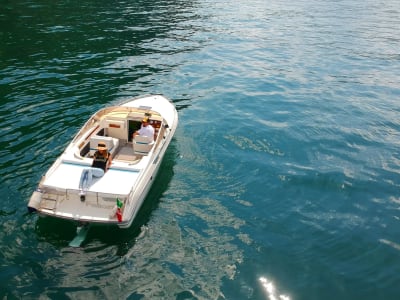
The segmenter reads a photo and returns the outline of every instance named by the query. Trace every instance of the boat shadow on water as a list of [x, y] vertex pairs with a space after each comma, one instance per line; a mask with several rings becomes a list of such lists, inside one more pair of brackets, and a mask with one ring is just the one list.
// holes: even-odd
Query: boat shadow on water
[[[142, 206], [132, 224], [129, 228], [122, 229], [115, 225], [91, 225], [85, 239], [81, 245], [81, 249], [87, 250], [90, 245], [96, 241], [96, 247], [102, 247], [117, 246], [117, 255], [122, 256], [134, 245], [136, 238], [140, 235], [142, 227], [147, 224], [151, 217], [152, 213], [159, 205], [162, 195], [166, 191], [173, 176], [173, 168], [175, 164], [176, 150], [174, 142], [172, 142], [165, 155], [161, 164], [160, 169], [149, 192], [146, 197]], [[39, 240], [50, 244], [59, 249], [70, 247], [69, 244], [77, 234], [78, 223], [57, 218], [49, 217], [39, 217], [36, 223], [35, 231]]]

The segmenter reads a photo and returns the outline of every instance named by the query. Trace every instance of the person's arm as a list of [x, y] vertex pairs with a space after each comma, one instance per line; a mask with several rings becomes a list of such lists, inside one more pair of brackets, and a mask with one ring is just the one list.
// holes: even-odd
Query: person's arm
[[141, 127], [140, 129], [135, 131], [133, 134], [133, 140], [137, 135], [141, 135], [140, 134]]
[[112, 157], [111, 153], [108, 153], [108, 160], [107, 169], [111, 167], [112, 161]]
[[154, 142], [156, 138], [155, 129], [152, 125], [148, 125], [149, 128], [148, 133], [149, 135], [148, 136], [153, 138], [153, 140]]
[[93, 167], [94, 164], [97, 157], [96, 154], [97, 153], [96, 151], [93, 155], [92, 164], [91, 166]]

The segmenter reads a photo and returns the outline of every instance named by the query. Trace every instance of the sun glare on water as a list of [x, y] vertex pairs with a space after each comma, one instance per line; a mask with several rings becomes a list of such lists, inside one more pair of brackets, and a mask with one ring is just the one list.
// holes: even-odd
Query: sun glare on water
[[262, 286], [266, 293], [267, 298], [265, 299], [272, 300], [290, 300], [290, 298], [289, 296], [280, 294], [278, 296], [278, 291], [277, 291], [275, 286], [273, 282], [269, 280], [265, 277], [260, 277], [259, 280], [260, 281]]

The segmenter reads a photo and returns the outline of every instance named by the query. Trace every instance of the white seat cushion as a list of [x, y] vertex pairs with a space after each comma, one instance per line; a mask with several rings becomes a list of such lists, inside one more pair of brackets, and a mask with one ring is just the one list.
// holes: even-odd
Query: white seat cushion
[[112, 155], [115, 153], [118, 148], [119, 144], [119, 140], [115, 138], [105, 136], [101, 136], [95, 135], [90, 138], [90, 156], [92, 156], [95, 152], [97, 149], [99, 143], [101, 142], [105, 143], [106, 146], [108, 150]]
[[151, 137], [137, 135], [133, 140], [132, 142], [134, 153], [135, 154], [143, 155], [147, 155], [150, 151], [153, 146], [154, 142], [153, 138]]

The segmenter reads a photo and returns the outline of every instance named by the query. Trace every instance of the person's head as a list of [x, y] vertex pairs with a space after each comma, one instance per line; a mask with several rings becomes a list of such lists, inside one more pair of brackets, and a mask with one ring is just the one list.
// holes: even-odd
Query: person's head
[[144, 117], [142, 120], [142, 124], [145, 126], [147, 126], [149, 123], [149, 118], [148, 117]]
[[105, 143], [101, 142], [99, 143], [98, 144], [98, 151], [102, 153], [108, 150], [107, 149], [107, 148]]

